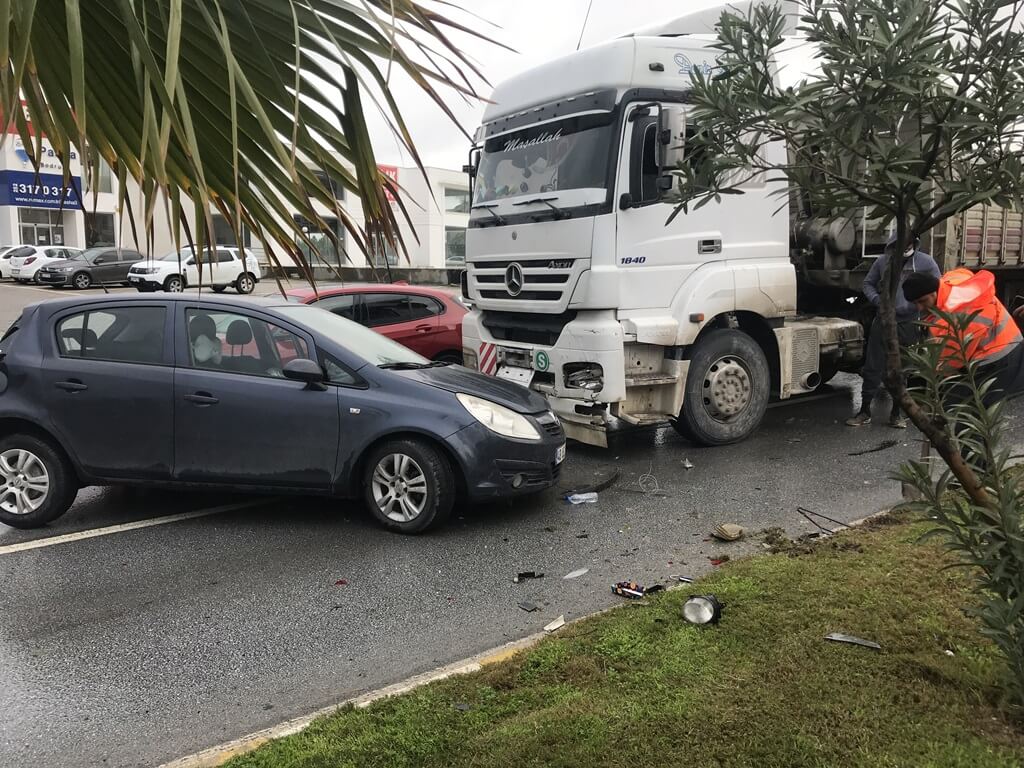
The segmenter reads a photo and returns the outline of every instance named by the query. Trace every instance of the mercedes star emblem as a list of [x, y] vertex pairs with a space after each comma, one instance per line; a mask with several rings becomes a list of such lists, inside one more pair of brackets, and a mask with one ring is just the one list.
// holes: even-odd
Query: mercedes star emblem
[[510, 296], [516, 296], [520, 294], [524, 286], [524, 274], [522, 266], [518, 263], [512, 263], [507, 268], [505, 274], [505, 282], [507, 291]]

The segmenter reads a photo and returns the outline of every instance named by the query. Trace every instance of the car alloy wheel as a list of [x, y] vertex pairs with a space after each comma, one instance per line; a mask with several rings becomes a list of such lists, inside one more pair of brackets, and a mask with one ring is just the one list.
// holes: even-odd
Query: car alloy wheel
[[240, 294], [250, 294], [255, 288], [255, 280], [248, 274], [243, 274], [238, 277], [236, 283], [237, 289]]
[[422, 514], [428, 499], [428, 487], [426, 475], [418, 463], [411, 457], [404, 454], [392, 453], [384, 456], [378, 462], [371, 479], [373, 498], [380, 512], [390, 520], [401, 523], [411, 522]]
[[90, 287], [91, 283], [91, 279], [89, 275], [85, 273], [78, 273], [74, 279], [74, 286], [78, 289], [86, 289]]
[[14, 448], [0, 453], [0, 509], [14, 515], [26, 515], [36, 511], [45, 502], [50, 491], [50, 477], [45, 465], [40, 458], [29, 450]]
[[165, 286], [166, 291], [175, 293], [184, 291], [184, 281], [179, 277], [175, 276], [167, 279]]

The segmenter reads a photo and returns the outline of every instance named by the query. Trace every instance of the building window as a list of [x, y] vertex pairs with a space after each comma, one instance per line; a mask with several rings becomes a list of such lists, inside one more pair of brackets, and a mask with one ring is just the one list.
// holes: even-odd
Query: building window
[[63, 211], [27, 208], [18, 208], [20, 238], [23, 244], [48, 246], [65, 244], [64, 236]]
[[[112, 169], [101, 157], [98, 162], [98, 187], [96, 191], [100, 193], [112, 193], [113, 189], [112, 178]], [[92, 192], [90, 185], [92, 180], [90, 174], [85, 174], [84, 183], [84, 192]]]
[[[301, 238], [296, 238], [296, 246], [311, 267], [330, 265], [340, 268], [345, 266], [344, 248], [345, 244], [344, 231], [338, 220], [333, 217], [326, 217], [322, 220], [325, 226], [321, 227], [316, 223], [307, 220], [300, 216], [295, 216], [295, 220], [315, 247], [316, 254], [307, 241]], [[340, 247], [336, 247], [331, 237], [332, 232]]]
[[466, 245], [465, 240], [467, 230], [463, 227], [455, 227], [445, 226], [445, 244], [446, 266], [452, 268], [463, 268], [465, 265]]
[[116, 246], [114, 215], [107, 213], [87, 213], [85, 215], [85, 227], [86, 247], [111, 246]]
[[444, 189], [445, 201], [445, 211], [456, 213], [470, 213], [470, 200], [469, 191], [465, 189], [451, 188], [447, 187]]
[[[216, 245], [222, 245], [232, 247], [236, 247], [236, 241], [235, 232], [229, 221], [223, 216], [219, 214], [212, 214], [214, 234], [214, 240]], [[251, 231], [243, 222], [242, 227], [242, 236], [244, 247], [248, 248], [251, 247]]]

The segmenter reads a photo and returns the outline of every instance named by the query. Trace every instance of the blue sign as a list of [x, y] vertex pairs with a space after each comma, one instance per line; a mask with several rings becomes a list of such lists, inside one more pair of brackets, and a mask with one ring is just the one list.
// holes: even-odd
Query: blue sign
[[75, 193], [76, 189], [81, 194], [80, 177], [71, 177], [70, 182], [75, 190], [65, 186], [63, 177], [58, 174], [36, 174], [32, 172], [12, 171], [0, 171], [0, 206], [15, 206], [53, 209], [66, 208], [77, 209], [79, 197]]

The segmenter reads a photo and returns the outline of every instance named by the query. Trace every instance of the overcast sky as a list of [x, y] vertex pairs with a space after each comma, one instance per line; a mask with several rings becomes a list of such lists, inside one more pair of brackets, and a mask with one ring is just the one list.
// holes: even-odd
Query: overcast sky
[[[460, 4], [491, 24], [463, 16], [459, 17], [515, 51], [511, 52], [474, 40], [464, 40], [464, 52], [474, 59], [492, 86], [523, 70], [574, 51], [581, 34], [589, 0], [461, 0]], [[462, 168], [470, 143], [442, 112], [413, 85], [396, 79], [394, 89], [405, 118], [411, 127], [417, 147], [427, 165], [452, 168]], [[583, 36], [583, 47], [596, 44], [646, 26], [720, 4], [722, 0], [593, 0], [593, 6]], [[380, 119], [373, 121], [376, 153], [381, 164], [410, 165]], [[470, 135], [479, 123], [483, 110], [482, 104], [464, 104], [458, 95], [449, 92], [447, 100]], [[483, 85], [482, 94], [489, 96], [489, 86]]]

